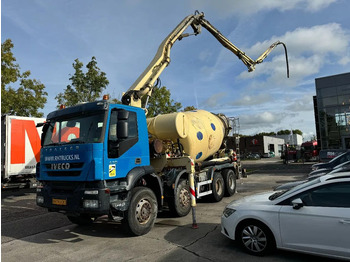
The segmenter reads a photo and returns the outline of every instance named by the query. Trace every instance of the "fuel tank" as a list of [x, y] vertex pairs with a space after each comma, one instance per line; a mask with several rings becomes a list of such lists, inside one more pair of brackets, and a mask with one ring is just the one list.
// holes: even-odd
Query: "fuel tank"
[[229, 121], [225, 116], [220, 114], [218, 115], [202, 110], [196, 110], [194, 111], [181, 112], [161, 115], [147, 119], [148, 131], [153, 137], [164, 140], [172, 140], [173, 142], [177, 142], [178, 138], [184, 149], [184, 152], [190, 156], [195, 162], [201, 162], [218, 151], [223, 143], [224, 137], [229, 133]]

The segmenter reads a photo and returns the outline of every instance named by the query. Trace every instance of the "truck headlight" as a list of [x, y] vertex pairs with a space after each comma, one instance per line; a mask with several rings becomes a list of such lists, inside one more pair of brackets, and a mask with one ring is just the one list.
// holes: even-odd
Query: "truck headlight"
[[44, 202], [44, 197], [42, 196], [37, 196], [36, 200], [37, 202], [37, 204], [43, 204]]
[[86, 195], [98, 195], [99, 191], [97, 190], [85, 190], [84, 193]]
[[236, 210], [231, 208], [228, 208], [226, 207], [223, 212], [223, 214], [226, 218], [233, 214]]
[[83, 203], [83, 207], [86, 208], [97, 208], [99, 207], [99, 203], [98, 200], [84, 200]]

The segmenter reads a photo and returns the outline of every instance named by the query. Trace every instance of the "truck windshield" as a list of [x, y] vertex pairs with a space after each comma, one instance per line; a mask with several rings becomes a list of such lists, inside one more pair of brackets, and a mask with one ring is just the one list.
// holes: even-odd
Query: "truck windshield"
[[44, 139], [43, 146], [47, 146], [60, 144], [89, 143], [94, 143], [101, 142], [104, 126], [104, 112], [100, 112], [92, 114], [75, 116], [67, 116], [55, 119], [52, 119], [47, 122], [48, 126]]

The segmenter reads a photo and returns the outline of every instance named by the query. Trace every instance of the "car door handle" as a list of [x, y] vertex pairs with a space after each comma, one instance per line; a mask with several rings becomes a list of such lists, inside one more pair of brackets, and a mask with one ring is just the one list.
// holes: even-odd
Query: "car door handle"
[[343, 224], [350, 224], [350, 220], [340, 220], [339, 222]]

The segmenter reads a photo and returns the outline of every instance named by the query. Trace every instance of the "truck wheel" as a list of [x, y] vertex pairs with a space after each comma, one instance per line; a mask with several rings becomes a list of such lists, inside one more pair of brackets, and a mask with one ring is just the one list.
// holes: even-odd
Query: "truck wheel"
[[80, 214], [79, 216], [70, 216], [68, 215], [67, 217], [70, 221], [71, 222], [78, 225], [84, 226], [92, 224], [93, 222], [92, 218], [88, 215], [84, 214]]
[[224, 195], [225, 190], [224, 185], [224, 181], [222, 176], [221, 173], [217, 172], [214, 172], [214, 174], [212, 184], [212, 197], [213, 201], [217, 202], [221, 201]]
[[224, 171], [223, 169], [222, 175], [224, 180], [225, 186], [225, 196], [229, 197], [230, 196], [234, 195], [234, 194], [236, 190], [236, 176], [233, 170], [231, 169], [225, 169]]
[[137, 187], [131, 190], [132, 195], [128, 211], [127, 212], [127, 216], [124, 221], [130, 233], [134, 235], [138, 236], [146, 234], [150, 231], [154, 224], [157, 216], [158, 208], [157, 200], [155, 195], [151, 189], [144, 187]]
[[174, 198], [168, 203], [170, 211], [175, 214], [175, 215], [180, 217], [185, 216], [190, 212], [191, 208], [191, 198], [189, 189], [189, 185], [187, 184], [187, 180], [183, 179], [181, 179], [178, 184], [176, 190]]

